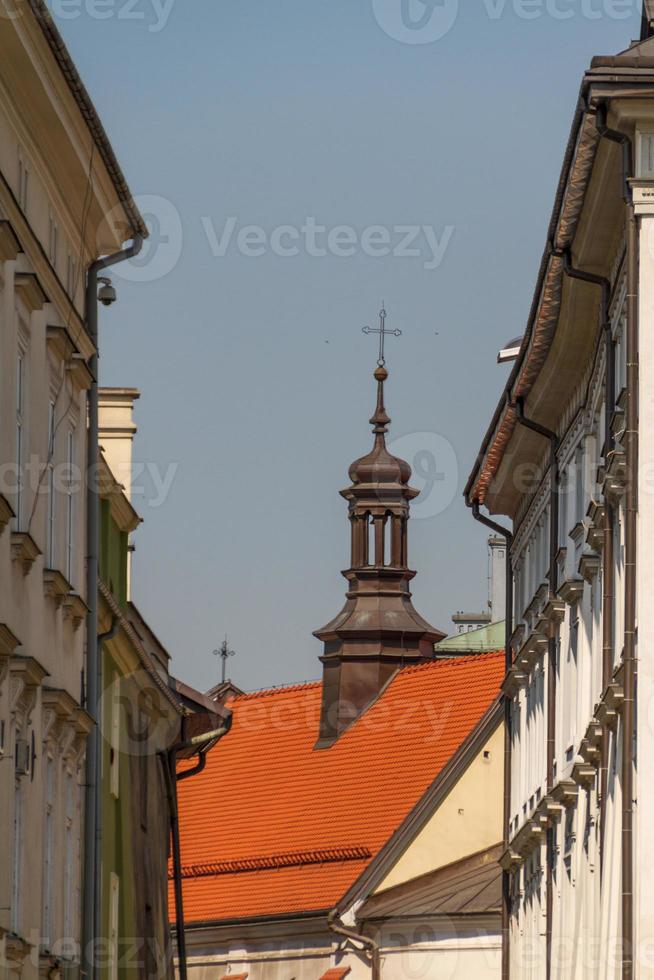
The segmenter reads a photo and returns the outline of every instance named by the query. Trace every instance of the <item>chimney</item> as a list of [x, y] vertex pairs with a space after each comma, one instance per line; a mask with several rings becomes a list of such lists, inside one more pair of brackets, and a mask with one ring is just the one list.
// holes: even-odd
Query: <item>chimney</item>
[[[121, 484], [128, 501], [132, 502], [132, 456], [133, 440], [138, 429], [133, 420], [134, 402], [140, 398], [140, 392], [134, 388], [118, 388], [100, 387], [99, 392], [99, 441], [105, 459], [116, 481]], [[131, 595], [131, 573], [132, 551], [130, 547], [127, 559], [127, 597]]]
[[504, 538], [492, 536], [488, 538], [489, 556], [489, 603], [492, 623], [499, 622], [505, 618], [506, 582], [506, 542]]

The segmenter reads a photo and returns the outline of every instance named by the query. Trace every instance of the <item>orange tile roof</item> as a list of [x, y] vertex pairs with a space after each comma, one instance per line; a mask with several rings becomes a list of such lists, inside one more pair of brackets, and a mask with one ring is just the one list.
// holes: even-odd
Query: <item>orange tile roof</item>
[[321, 976], [320, 980], [343, 980], [351, 971], [351, 967], [341, 967], [339, 968], [330, 968]]
[[230, 734], [209, 752], [205, 771], [178, 784], [185, 917], [188, 922], [211, 921], [330, 909], [344, 895], [399, 826], [496, 699], [504, 672], [503, 652], [472, 657], [425, 663], [399, 672], [382, 695], [330, 749], [315, 749], [321, 700], [320, 682], [235, 697], [231, 702], [233, 724]]

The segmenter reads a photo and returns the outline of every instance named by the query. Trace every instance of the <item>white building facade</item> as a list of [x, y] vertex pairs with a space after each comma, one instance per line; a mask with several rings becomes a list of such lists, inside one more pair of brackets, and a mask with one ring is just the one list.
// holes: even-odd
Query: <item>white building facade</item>
[[93, 721], [85, 709], [87, 391], [91, 382], [89, 363], [94, 351], [83, 321], [86, 267], [100, 255], [119, 249], [137, 215], [90, 102], [43, 3], [16, 4], [0, 1], [0, 379], [0, 975], [7, 978], [75, 975], [81, 937], [82, 861], [85, 743]]
[[654, 775], [648, 762], [654, 757], [654, 672], [647, 653], [654, 636], [654, 563], [648, 546], [654, 538], [654, 209], [654, 41], [646, 10], [642, 41], [614, 58], [595, 58], [584, 76], [527, 331], [466, 490], [467, 501], [479, 516], [481, 507], [507, 529], [513, 579], [513, 627], [504, 689], [508, 705], [510, 763], [505, 785], [504, 934], [503, 976], [517, 979], [654, 977], [654, 855], [650, 828], [654, 814]]

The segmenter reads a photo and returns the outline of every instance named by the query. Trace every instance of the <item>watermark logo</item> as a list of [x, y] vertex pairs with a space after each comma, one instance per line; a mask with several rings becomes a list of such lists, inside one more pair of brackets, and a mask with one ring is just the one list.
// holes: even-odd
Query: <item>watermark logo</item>
[[427, 519], [432, 518], [446, 511], [453, 501], [457, 493], [459, 478], [458, 460], [453, 446], [443, 435], [433, 432], [418, 432], [408, 434], [392, 441], [388, 447], [390, 453], [409, 462], [412, 468], [411, 485], [420, 491], [420, 495], [411, 505], [412, 520]]
[[[149, 233], [138, 255], [112, 268], [112, 275], [130, 282], [147, 283], [162, 279], [175, 269], [182, 255], [184, 235], [182, 221], [179, 211], [171, 201], [159, 195], [144, 194], [135, 196], [135, 203], [143, 218]], [[99, 240], [108, 227], [116, 235], [124, 226], [124, 216], [121, 208], [118, 206], [109, 212], [101, 226], [98, 236]]]
[[371, 258], [421, 259], [424, 270], [433, 271], [441, 266], [454, 234], [454, 226], [448, 225], [439, 230], [431, 225], [369, 225], [361, 229], [345, 224], [329, 227], [318, 222], [314, 216], [307, 216], [301, 225], [283, 224], [268, 231], [260, 225], [250, 224], [240, 225], [237, 216], [228, 216], [222, 226], [218, 228], [210, 217], [204, 216], [201, 221], [212, 255], [217, 258], [223, 258], [231, 251], [248, 258], [257, 258], [271, 254], [281, 258], [292, 258], [302, 254], [314, 258], [332, 257], [349, 258], [359, 253]]
[[[444, 38], [455, 26], [459, 12], [459, 0], [372, 0], [373, 14], [379, 26], [390, 38], [405, 44], [431, 44]], [[574, 18], [595, 21], [605, 18], [615, 21], [622, 21], [640, 15], [641, 0], [481, 0], [480, 7], [483, 16], [493, 23], [511, 16], [523, 21], [536, 21], [544, 19], [567, 22]]]
[[150, 756], [166, 749], [179, 738], [179, 716], [164, 697], [150, 674], [142, 668], [131, 674], [114, 678], [105, 688], [100, 697], [99, 716], [101, 720], [101, 731], [113, 754], [118, 753], [127, 756]]
[[455, 24], [459, 9], [459, 0], [372, 0], [374, 16], [381, 29], [391, 38], [402, 43], [414, 45], [434, 43], [447, 35]]
[[87, 16], [94, 20], [103, 21], [113, 19], [121, 21], [141, 22], [146, 24], [149, 33], [158, 33], [165, 28], [169, 20], [175, 0], [50, 0], [50, 7], [53, 15], [56, 19], [68, 21], [76, 20], [82, 16]]

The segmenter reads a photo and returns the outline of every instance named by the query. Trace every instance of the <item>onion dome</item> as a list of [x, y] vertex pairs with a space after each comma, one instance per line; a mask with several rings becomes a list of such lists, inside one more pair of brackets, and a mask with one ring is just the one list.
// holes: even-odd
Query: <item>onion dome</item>
[[385, 435], [391, 420], [386, 411], [384, 403], [384, 383], [388, 377], [388, 372], [383, 365], [379, 365], [373, 373], [378, 385], [377, 402], [376, 410], [370, 420], [375, 436], [375, 443], [371, 452], [355, 461], [350, 467], [349, 476], [355, 486], [374, 484], [378, 485], [397, 484], [406, 486], [411, 476], [411, 468], [407, 462], [389, 453], [386, 446]]

